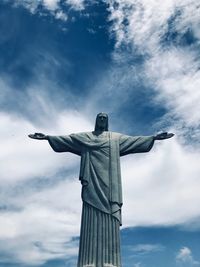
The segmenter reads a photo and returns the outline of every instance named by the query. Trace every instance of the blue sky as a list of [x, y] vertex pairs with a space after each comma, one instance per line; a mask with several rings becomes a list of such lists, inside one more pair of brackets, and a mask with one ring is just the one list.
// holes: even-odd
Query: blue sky
[[76, 267], [81, 210], [80, 187], [78, 179], [79, 159], [76, 155], [54, 153], [46, 142], [35, 142], [27, 137], [27, 133], [40, 132], [57, 135], [93, 130], [95, 117], [98, 112], [103, 111], [109, 114], [111, 130], [131, 135], [150, 135], [162, 131], [171, 131], [176, 134], [174, 138], [163, 142], [157, 142], [149, 154], [131, 155], [122, 158], [123, 193], [124, 197], [123, 216], [123, 226], [121, 232], [123, 267], [181, 267], [200, 266], [199, 246], [200, 238], [200, 200], [199, 131], [200, 111], [200, 71], [199, 51], [200, 45], [200, 8], [197, 1], [187, 0], [178, 1], [172, 0], [163, 1], [159, 0], [120, 0], [98, 1], [70, 0], [1, 0], [0, 7], [0, 126], [1, 131], [0, 206], [0, 266]]

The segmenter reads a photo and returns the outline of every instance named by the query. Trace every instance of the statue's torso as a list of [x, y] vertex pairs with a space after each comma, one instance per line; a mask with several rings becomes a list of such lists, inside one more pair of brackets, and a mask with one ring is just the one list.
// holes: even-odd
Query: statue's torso
[[[84, 180], [87, 180], [87, 186], [83, 186], [82, 195], [83, 200], [89, 202], [97, 207], [102, 210], [108, 211], [110, 207], [109, 199], [110, 189], [110, 156], [109, 133], [104, 131], [101, 135], [97, 135], [91, 132], [87, 134], [87, 142], [84, 143], [84, 147], [82, 151], [82, 164]], [[96, 146], [90, 146], [90, 144], [96, 144]]]

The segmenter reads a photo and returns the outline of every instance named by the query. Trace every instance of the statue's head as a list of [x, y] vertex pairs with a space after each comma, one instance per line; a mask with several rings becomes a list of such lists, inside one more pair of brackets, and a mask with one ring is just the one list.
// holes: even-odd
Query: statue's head
[[108, 115], [106, 113], [100, 112], [102, 113], [97, 114], [95, 126], [95, 131], [108, 131]]

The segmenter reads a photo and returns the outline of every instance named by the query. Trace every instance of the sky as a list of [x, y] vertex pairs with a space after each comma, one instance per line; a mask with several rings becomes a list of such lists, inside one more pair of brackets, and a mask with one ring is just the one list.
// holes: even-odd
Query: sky
[[196, 0], [97, 0], [1, 0], [0, 5], [0, 144], [1, 148], [0, 161], [0, 267], [75, 267], [77, 260], [81, 212], [81, 188], [78, 178], [80, 160], [78, 156], [67, 153], [54, 153], [46, 141], [35, 141], [27, 137], [28, 133], [41, 132], [52, 135], [60, 135], [93, 130], [96, 114], [102, 111], [109, 113], [109, 130], [130, 135], [155, 135], [160, 132], [168, 131], [176, 134], [171, 140], [157, 141], [149, 153], [129, 155], [121, 159], [123, 186], [123, 224], [121, 231], [122, 267], [200, 267], [199, 245], [200, 241], [200, 147], [199, 143], [200, 133], [199, 123], [200, 119], [200, 2]]

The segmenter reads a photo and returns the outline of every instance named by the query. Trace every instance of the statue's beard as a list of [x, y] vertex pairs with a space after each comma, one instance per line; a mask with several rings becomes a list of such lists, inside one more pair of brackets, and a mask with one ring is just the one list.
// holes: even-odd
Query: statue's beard
[[104, 126], [98, 126], [97, 129], [97, 131], [105, 131], [106, 127]]

